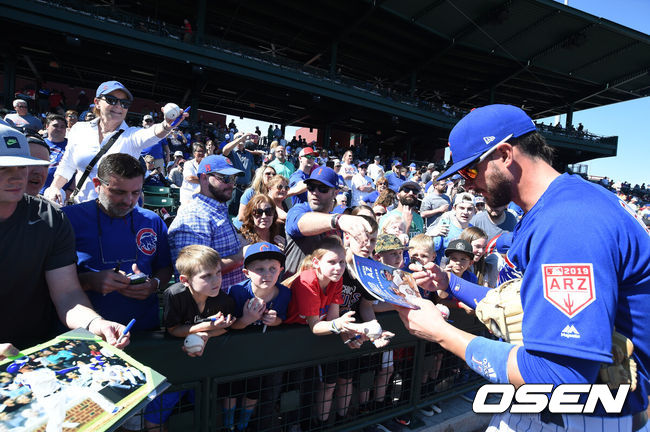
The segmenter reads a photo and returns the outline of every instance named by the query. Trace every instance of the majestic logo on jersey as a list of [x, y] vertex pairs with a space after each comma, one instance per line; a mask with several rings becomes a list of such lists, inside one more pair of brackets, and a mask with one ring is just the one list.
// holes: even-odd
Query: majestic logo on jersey
[[569, 324], [562, 330], [561, 335], [562, 337], [569, 338], [580, 338], [580, 334], [573, 324]]
[[544, 291], [544, 297], [552, 304], [566, 315], [567, 317], [572, 318], [578, 314], [596, 299], [594, 280], [594, 273], [592, 264], [543, 264], [542, 268]]
[[146, 255], [151, 256], [156, 252], [157, 238], [157, 234], [153, 229], [149, 228], [143, 228], [138, 231], [136, 238], [136, 243], [137, 247], [140, 251]]
[[486, 144], [490, 144], [492, 142], [496, 139], [494, 136], [490, 136], [486, 137], [483, 137], [483, 139]]

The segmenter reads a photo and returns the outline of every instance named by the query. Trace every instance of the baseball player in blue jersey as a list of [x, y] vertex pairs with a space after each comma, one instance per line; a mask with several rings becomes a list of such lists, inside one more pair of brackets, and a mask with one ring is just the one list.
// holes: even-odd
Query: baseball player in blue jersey
[[[449, 144], [455, 163], [438, 180], [457, 172], [463, 177], [467, 188], [482, 193], [490, 207], [503, 206], [513, 201], [526, 212], [514, 231], [506, 258], [509, 266], [523, 275], [520, 288], [523, 344], [516, 345], [469, 334], [448, 324], [433, 305], [423, 299], [420, 310], [401, 310], [400, 315], [411, 333], [438, 343], [444, 348], [466, 360], [470, 367], [493, 383], [510, 383], [517, 387], [529, 383], [576, 384], [614, 383], [603, 372], [612, 362], [612, 339], [619, 340], [619, 334], [626, 338], [636, 369], [629, 374], [631, 385], [620, 413], [607, 413], [600, 403], [593, 414], [552, 414], [547, 410], [539, 414], [515, 414], [507, 411], [492, 418], [488, 431], [648, 431], [646, 409], [648, 404], [650, 353], [650, 236], [623, 202], [613, 194], [574, 175], [560, 174], [551, 166], [552, 150], [537, 131], [533, 122], [520, 108], [507, 105], [491, 105], [474, 110], [460, 121], [450, 133]], [[447, 274], [434, 264], [428, 264], [414, 275], [419, 285], [428, 290], [445, 290], [466, 304], [477, 306], [488, 290]]]

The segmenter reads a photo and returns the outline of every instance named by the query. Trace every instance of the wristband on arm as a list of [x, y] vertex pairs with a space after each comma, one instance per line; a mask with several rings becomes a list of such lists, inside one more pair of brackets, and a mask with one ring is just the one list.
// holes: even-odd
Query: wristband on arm
[[460, 301], [471, 308], [475, 308], [477, 304], [481, 301], [490, 290], [491, 288], [478, 285], [467, 281], [451, 273], [449, 277], [449, 285], [446, 291]]
[[507, 364], [509, 353], [516, 346], [508, 343], [497, 341], [481, 337], [476, 337], [467, 345], [465, 353], [465, 360], [469, 367], [489, 381], [493, 383], [509, 383], [507, 368]]

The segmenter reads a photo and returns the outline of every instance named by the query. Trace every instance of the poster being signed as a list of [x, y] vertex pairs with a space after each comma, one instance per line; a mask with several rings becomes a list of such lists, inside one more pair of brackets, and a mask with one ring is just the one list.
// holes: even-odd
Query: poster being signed
[[354, 260], [355, 270], [359, 280], [364, 287], [371, 295], [379, 300], [391, 303], [396, 305], [414, 309], [419, 309], [412, 303], [412, 299], [421, 297], [417, 286], [410, 272], [385, 265], [377, 261], [355, 255]]
[[109, 345], [97, 337], [83, 330], [75, 330], [61, 335], [47, 342], [23, 351], [19, 355], [0, 362], [0, 430], [41, 431], [103, 431], [115, 428], [128, 417], [127, 415], [143, 405], [167, 386], [163, 376], [139, 363], [122, 351]]

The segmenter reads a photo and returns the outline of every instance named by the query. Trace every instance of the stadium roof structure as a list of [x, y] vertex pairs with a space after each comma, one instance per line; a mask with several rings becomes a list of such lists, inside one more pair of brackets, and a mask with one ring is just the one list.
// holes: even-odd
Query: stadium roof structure
[[[355, 132], [369, 132], [381, 127], [416, 134], [431, 134], [431, 126], [445, 131], [458, 120], [442, 106], [461, 111], [492, 103], [507, 103], [523, 107], [534, 119], [601, 106], [650, 95], [650, 36], [550, 0], [285, 0], [233, 0], [181, 2], [168, 0], [94, 0], [20, 1], [0, 0], [3, 10], [4, 52], [14, 55], [16, 76], [35, 77], [93, 88], [109, 76], [123, 81], [136, 95], [162, 101], [195, 99], [205, 109], [252, 117], [276, 123], [335, 128]], [[193, 43], [183, 43], [181, 25], [186, 16], [194, 26]]]

